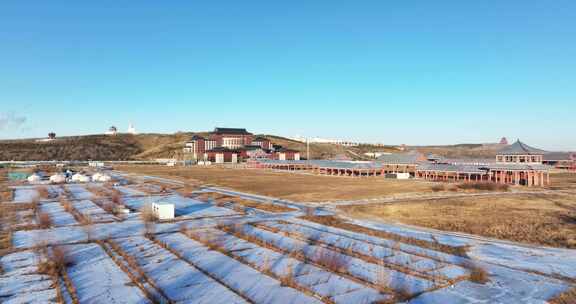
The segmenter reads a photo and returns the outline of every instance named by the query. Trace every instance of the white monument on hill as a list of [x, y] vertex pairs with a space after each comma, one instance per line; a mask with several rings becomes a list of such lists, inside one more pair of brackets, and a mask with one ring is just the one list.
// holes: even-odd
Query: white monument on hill
[[137, 133], [135, 128], [133, 124], [131, 123], [130, 122], [127, 132], [129, 134], [133, 134], [135, 135]]

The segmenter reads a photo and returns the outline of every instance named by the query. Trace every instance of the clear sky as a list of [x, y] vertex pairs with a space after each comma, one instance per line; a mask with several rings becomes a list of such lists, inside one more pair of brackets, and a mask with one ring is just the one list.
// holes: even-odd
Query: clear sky
[[99, 134], [113, 124], [123, 131], [132, 121], [140, 132], [208, 131], [216, 126], [245, 127], [255, 133], [328, 137], [398, 144], [441, 144], [497, 141], [500, 137], [519, 138], [532, 145], [548, 149], [576, 149], [576, 0], [540, 1], [525, 0], [441, 1], [408, 0], [322, 1], [318, 0], [278, 1], [108, 1], [32, 1], [1, 1], [0, 6], [0, 138], [40, 137], [52, 130], [59, 135]]

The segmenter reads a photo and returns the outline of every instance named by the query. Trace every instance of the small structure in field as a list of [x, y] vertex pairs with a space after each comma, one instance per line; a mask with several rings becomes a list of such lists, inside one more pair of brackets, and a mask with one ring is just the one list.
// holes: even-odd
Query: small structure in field
[[405, 180], [410, 179], [410, 173], [396, 173], [396, 178], [401, 180]]
[[27, 177], [27, 181], [32, 184], [40, 183], [42, 179], [42, 176], [40, 175], [41, 174], [35, 173]]
[[133, 124], [131, 123], [129, 123], [129, 126], [127, 132], [129, 134], [136, 135], [137, 133], [135, 128]]
[[115, 126], [111, 126], [108, 130], [108, 131], [105, 132], [105, 136], [106, 135], [114, 136], [117, 135], [118, 132], [116, 127]]
[[152, 203], [152, 210], [154, 217], [158, 219], [159, 220], [167, 220], [174, 219], [175, 213], [175, 208], [174, 204], [159, 202], [154, 202], [156, 203]]
[[111, 179], [112, 178], [108, 175], [97, 172], [92, 177], [92, 181], [97, 182], [109, 182]]
[[71, 180], [73, 181], [71, 182], [82, 183], [86, 183], [90, 182], [90, 177], [87, 176], [80, 173], [77, 173], [73, 175]]
[[58, 173], [59, 174], [51, 175], [49, 179], [50, 183], [57, 184], [61, 184], [66, 182], [66, 177], [64, 174]]

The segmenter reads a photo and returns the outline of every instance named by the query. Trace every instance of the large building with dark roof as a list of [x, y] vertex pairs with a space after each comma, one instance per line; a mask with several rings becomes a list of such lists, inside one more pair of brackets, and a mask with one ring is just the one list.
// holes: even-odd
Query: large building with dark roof
[[503, 147], [497, 154], [496, 158], [486, 159], [450, 159], [437, 155], [425, 155], [417, 151], [385, 154], [374, 161], [364, 162], [320, 160], [310, 161], [285, 161], [281, 158], [258, 161], [251, 164], [256, 168], [262, 168], [293, 171], [310, 171], [317, 174], [328, 175], [363, 177], [413, 177], [432, 181], [497, 183], [502, 184], [532, 186], [545, 186], [550, 184], [549, 172], [551, 167], [542, 162], [547, 152], [517, 141], [516, 143]]
[[271, 158], [280, 157], [289, 160], [295, 160], [299, 159], [299, 151], [291, 151], [288, 152], [275, 150], [270, 140], [261, 136], [254, 138], [254, 135], [243, 128], [222, 128], [218, 127], [206, 137], [195, 135], [185, 144], [184, 151], [186, 156], [198, 161], [201, 160], [219, 163], [224, 162], [235, 162], [250, 158], [258, 158], [267, 157]]

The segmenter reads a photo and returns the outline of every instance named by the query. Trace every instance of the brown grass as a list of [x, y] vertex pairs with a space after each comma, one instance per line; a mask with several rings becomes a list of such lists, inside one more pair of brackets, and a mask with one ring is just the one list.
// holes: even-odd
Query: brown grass
[[549, 301], [550, 304], [572, 304], [576, 303], [576, 287], [574, 287], [562, 293], [550, 300]]
[[369, 235], [392, 240], [421, 247], [443, 252], [450, 254], [461, 256], [466, 256], [467, 248], [462, 246], [452, 246], [439, 243], [404, 236], [379, 230], [369, 228], [346, 222], [341, 219], [334, 216], [320, 216], [308, 217], [304, 216], [303, 219], [329, 226], [340, 228], [346, 230], [362, 233]]
[[51, 227], [52, 225], [52, 220], [49, 214], [41, 212], [38, 215], [38, 224], [41, 229], [47, 229]]
[[348, 215], [361, 219], [380, 220], [396, 222], [442, 230], [460, 232], [520, 242], [567, 248], [576, 248], [576, 202], [571, 195], [561, 194], [543, 194], [526, 194], [495, 196], [446, 198], [442, 199], [399, 202], [394, 204], [376, 205], [350, 206], [340, 208]]
[[4, 189], [0, 189], [0, 202], [9, 202], [13, 200], [13, 190], [11, 189], [5, 188], [7, 189], [2, 188]]
[[245, 169], [230, 169], [214, 167], [198, 167], [172, 168], [157, 166], [120, 166], [116, 168], [128, 172], [173, 178], [188, 183], [212, 184], [231, 188], [241, 191], [297, 201], [314, 201], [345, 200], [384, 197], [393, 194], [411, 192], [431, 192], [430, 185], [417, 181], [402, 181], [380, 178], [340, 178], [325, 176], [308, 175]]
[[339, 254], [335, 251], [329, 250], [325, 248], [319, 248], [314, 258], [315, 261], [329, 270], [336, 273], [348, 273], [348, 268], [350, 261], [349, 257], [342, 254]]
[[[41, 261], [38, 265], [38, 272], [44, 274], [48, 275], [52, 277], [57, 286], [59, 286], [59, 277], [62, 277], [66, 288], [72, 299], [72, 303], [76, 304], [79, 303], [76, 289], [69, 277], [68, 278], [67, 267], [73, 266], [72, 260], [69, 255], [65, 248], [61, 247], [53, 247], [51, 253], [46, 260]], [[38, 249], [46, 254], [48, 252], [46, 247]]]

